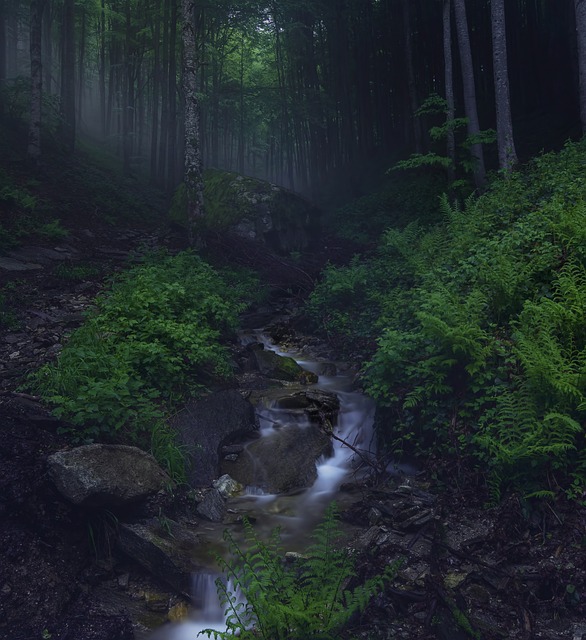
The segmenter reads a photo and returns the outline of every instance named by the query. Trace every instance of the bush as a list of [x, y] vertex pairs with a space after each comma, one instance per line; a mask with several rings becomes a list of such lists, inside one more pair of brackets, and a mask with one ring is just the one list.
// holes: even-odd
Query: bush
[[[485, 195], [456, 206], [443, 199], [444, 222], [430, 229], [387, 230], [376, 254], [366, 260], [356, 260], [348, 267], [327, 271], [309, 303], [309, 311], [323, 323], [336, 318], [335, 329], [354, 339], [367, 332], [377, 344], [363, 371], [366, 389], [393, 418], [381, 422], [379, 437], [394, 451], [407, 448], [421, 455], [472, 461], [487, 474], [495, 500], [507, 486], [521, 487], [528, 493], [549, 491], [586, 485], [586, 456], [583, 445], [586, 404], [586, 333], [583, 320], [586, 314], [586, 185], [583, 180], [585, 144], [568, 144], [561, 153], [543, 155], [517, 174], [495, 180]], [[358, 273], [363, 286], [358, 296], [352, 286]], [[365, 306], [376, 311], [369, 318]], [[353, 313], [359, 320], [352, 326]]]
[[228, 377], [231, 372], [229, 354], [219, 339], [236, 329], [239, 314], [246, 306], [245, 299], [253, 297], [245, 287], [229, 287], [221, 275], [191, 252], [174, 256], [158, 254], [116, 278], [109, 290], [96, 300], [96, 309], [71, 337], [56, 363], [46, 365], [33, 375], [32, 386], [53, 405], [55, 414], [71, 422], [74, 427], [72, 434], [76, 440], [143, 440], [156, 428], [159, 432], [153, 441], [162, 453], [170, 439], [160, 429], [160, 423], [170, 407], [187, 394], [200, 394], [213, 379]]

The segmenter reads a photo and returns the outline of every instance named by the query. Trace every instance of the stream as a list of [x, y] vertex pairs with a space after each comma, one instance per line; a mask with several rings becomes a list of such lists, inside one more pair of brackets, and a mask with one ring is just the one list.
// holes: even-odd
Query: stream
[[[317, 383], [302, 387], [334, 393], [339, 399], [340, 407], [333, 433], [341, 440], [333, 439], [330, 457], [321, 456], [316, 462], [317, 478], [309, 488], [282, 494], [265, 493], [260, 487], [248, 486], [241, 495], [228, 499], [228, 509], [245, 514], [255, 523], [255, 530], [261, 538], [278, 526], [281, 531], [281, 538], [287, 551], [302, 551], [307, 543], [308, 535], [322, 518], [325, 508], [335, 499], [341, 507], [356, 498], [349, 492], [339, 491], [342, 484], [352, 479], [357, 479], [366, 469], [362, 458], [374, 455], [375, 449], [373, 425], [375, 402], [355, 389], [355, 371], [342, 364], [311, 359], [301, 352], [286, 351], [270, 341], [261, 331], [241, 336], [243, 344], [258, 342], [278, 355], [293, 357], [303, 369], [318, 375]], [[202, 629], [225, 630], [224, 616], [216, 592], [215, 579], [219, 576], [212, 571], [193, 576], [193, 601], [190, 619], [181, 623], [165, 625], [150, 636], [150, 640], [194, 640]], [[296, 385], [290, 389], [284, 388], [260, 393], [262, 397], [256, 408], [259, 421], [261, 438], [271, 438], [288, 428], [306, 428], [310, 426], [309, 417], [283, 409], [277, 401], [300, 388]], [[221, 525], [217, 532], [219, 540], [226, 525]], [[348, 442], [360, 455], [343, 443]]]

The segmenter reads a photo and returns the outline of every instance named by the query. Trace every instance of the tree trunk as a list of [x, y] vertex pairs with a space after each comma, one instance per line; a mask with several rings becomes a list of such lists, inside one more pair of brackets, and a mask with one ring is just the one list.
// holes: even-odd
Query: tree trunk
[[74, 31], [75, 27], [74, 8], [74, 0], [65, 0], [63, 8], [62, 36], [61, 85], [61, 139], [67, 151], [73, 152], [75, 145], [75, 129], [76, 125], [75, 118], [75, 54]]
[[153, 36], [154, 46], [154, 57], [152, 79], [152, 102], [151, 125], [151, 141], [150, 164], [150, 171], [151, 181], [157, 183], [157, 155], [158, 145], [160, 85], [160, 16], [158, 11], [154, 17], [155, 23]]
[[43, 41], [43, 50], [42, 54], [44, 78], [44, 92], [49, 95], [52, 93], [52, 47], [53, 43], [52, 34], [52, 19], [53, 15], [52, 11], [51, 2], [46, 2], [43, 14], [43, 33], [42, 37]]
[[101, 0], [100, 21], [99, 29], [100, 33], [98, 74], [100, 113], [100, 120], [102, 140], [104, 143], [107, 137], [106, 114], [106, 32], [105, 0]]
[[28, 145], [27, 152], [29, 159], [37, 166], [41, 156], [41, 117], [42, 95], [42, 17], [45, 0], [32, 0], [30, 6], [30, 49], [31, 83], [30, 118], [28, 136]]
[[412, 34], [410, 4], [413, 0], [402, 0], [404, 41], [405, 49], [407, 72], [409, 102], [411, 111], [410, 116], [416, 153], [422, 153], [422, 135], [420, 118], [415, 115], [419, 105], [415, 75], [412, 45]]
[[579, 74], [580, 106], [580, 111], [582, 131], [583, 135], [586, 135], [586, 0], [574, 0], [576, 19], [577, 42], [578, 52]]
[[493, 55], [493, 63], [497, 127], [497, 139], [500, 168], [509, 173], [513, 166], [518, 163], [514, 142], [510, 103], [509, 81], [507, 63], [508, 59], [506, 37], [504, 0], [491, 0], [491, 12]]
[[5, 108], [4, 103], [5, 98], [4, 87], [7, 75], [6, 70], [6, 65], [7, 61], [6, 56], [7, 41], [6, 16], [6, 0], [0, 0], [0, 118], [4, 115]]
[[83, 5], [81, 8], [81, 21], [80, 36], [78, 52], [78, 85], [77, 89], [78, 93], [77, 104], [77, 123], [81, 123], [82, 117], [82, 109], [84, 89], [84, 59], [86, 47], [86, 10]]
[[176, 77], [177, 73], [176, 52], [177, 28], [177, 17], [178, 11], [177, 0], [171, 0], [170, 30], [169, 39], [169, 70], [168, 79], [169, 85], [168, 90], [169, 112], [169, 117], [167, 155], [167, 179], [166, 188], [169, 193], [173, 193], [177, 185], [177, 181], [175, 173], [176, 166], [177, 114], [177, 82]]
[[[464, 93], [465, 110], [468, 121], [468, 135], [472, 137], [477, 136], [480, 132], [479, 122], [476, 99], [476, 93], [473, 67], [466, 11], [465, 0], [454, 0], [457, 33], [460, 55]], [[471, 152], [474, 164], [473, 170], [475, 185], [482, 190], [486, 181], [486, 175], [482, 145], [477, 143], [471, 145]]]
[[199, 115], [197, 93], [194, 0], [182, 0], [182, 37], [184, 53], [183, 70], [183, 86], [185, 102], [184, 114], [185, 130], [185, 171], [184, 180], [187, 197], [187, 218], [189, 243], [193, 246], [199, 241], [198, 230], [204, 213], [203, 184], [199, 127]]
[[443, 39], [444, 61], [445, 93], [447, 106], [446, 115], [446, 119], [448, 123], [447, 132], [447, 155], [450, 162], [448, 169], [448, 180], [451, 186], [455, 178], [456, 161], [455, 138], [454, 128], [451, 124], [455, 118], [455, 106], [453, 80], [453, 66], [452, 47], [451, 24], [451, 0], [444, 0], [443, 7]]

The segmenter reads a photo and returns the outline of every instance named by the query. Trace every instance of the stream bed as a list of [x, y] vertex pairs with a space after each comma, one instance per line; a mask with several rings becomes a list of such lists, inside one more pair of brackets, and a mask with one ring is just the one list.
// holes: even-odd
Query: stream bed
[[[355, 388], [355, 371], [346, 365], [308, 357], [303, 352], [285, 351], [260, 331], [241, 336], [243, 344], [259, 343], [279, 356], [292, 357], [304, 370], [315, 374], [318, 382], [302, 386], [292, 383], [284, 387], [260, 392], [251, 400], [255, 404], [260, 426], [259, 437], [278, 447], [277, 439], [287, 435], [287, 430], [295, 430], [294, 437], [303, 437], [304, 431], [315, 427], [306, 413], [287, 407], [282, 398], [292, 397], [302, 389], [309, 391], [316, 390], [337, 396], [339, 407], [332, 432], [336, 437], [331, 439], [331, 448], [327, 455], [320, 456], [315, 463], [315, 479], [309, 487], [281, 493], [271, 493], [254, 484], [246, 486], [243, 493], [227, 500], [228, 512], [247, 515], [261, 538], [267, 537], [275, 527], [279, 527], [284, 547], [287, 551], [302, 551], [307, 544], [309, 535], [321, 519], [327, 506], [334, 500], [342, 507], [357, 498], [352, 491], [339, 491], [343, 484], [359, 478], [368, 468], [364, 461], [375, 455], [375, 442], [373, 429], [375, 406], [374, 402]], [[219, 576], [211, 570], [193, 576], [193, 599], [190, 618], [183, 622], [162, 627], [151, 636], [152, 640], [193, 640], [202, 629], [225, 630], [224, 616], [216, 592], [215, 579]], [[205, 524], [206, 538], [220, 541], [226, 524]], [[232, 530], [237, 539], [241, 528]]]

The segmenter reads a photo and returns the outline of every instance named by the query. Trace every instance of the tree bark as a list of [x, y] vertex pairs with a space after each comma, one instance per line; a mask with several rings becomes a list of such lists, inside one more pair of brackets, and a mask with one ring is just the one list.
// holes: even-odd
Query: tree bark
[[75, 111], [75, 30], [74, 0], [65, 0], [63, 8], [62, 34], [61, 87], [61, 139], [67, 151], [73, 152], [75, 145], [76, 116]]
[[510, 172], [513, 166], [518, 163], [514, 142], [512, 120], [511, 115], [507, 50], [504, 0], [491, 0], [491, 14], [493, 57], [493, 64], [497, 127], [497, 140], [500, 168], [506, 172]]
[[412, 42], [412, 33], [410, 4], [413, 0], [402, 0], [403, 22], [403, 27], [407, 72], [409, 103], [411, 112], [410, 117], [412, 128], [416, 153], [422, 153], [422, 140], [421, 121], [415, 114], [419, 106], [414, 66]]
[[[477, 136], [480, 132], [476, 98], [476, 92], [471, 50], [466, 12], [465, 0], [454, 0], [457, 33], [460, 55], [464, 93], [465, 110], [468, 121], [468, 135], [472, 137]], [[473, 171], [475, 185], [481, 189], [485, 186], [486, 175], [482, 145], [477, 143], [471, 145], [470, 149], [474, 164]]]
[[27, 152], [29, 159], [37, 166], [41, 156], [41, 122], [42, 100], [42, 17], [45, 0], [32, 0], [30, 6], [30, 49], [31, 83], [30, 118], [29, 124]]
[[182, 38], [184, 54], [183, 69], [183, 86], [185, 102], [184, 114], [185, 130], [185, 168], [184, 180], [187, 198], [187, 212], [188, 234], [189, 244], [193, 246], [200, 241], [198, 233], [204, 213], [203, 183], [199, 126], [199, 114], [197, 92], [194, 0], [182, 0]]
[[586, 136], [586, 0], [574, 0], [576, 20], [577, 41], [578, 55], [579, 83], [580, 107], [581, 124], [582, 128], [582, 134]]
[[6, 54], [7, 44], [6, 13], [6, 0], [0, 0], [0, 117], [4, 115], [5, 108], [4, 103], [5, 98], [4, 93], [4, 87], [7, 75], [6, 71], [7, 58]]
[[447, 155], [450, 162], [448, 169], [448, 180], [451, 185], [455, 178], [456, 161], [455, 138], [454, 128], [450, 124], [455, 120], [455, 106], [453, 80], [453, 65], [452, 46], [451, 23], [451, 0], [444, 0], [443, 5], [443, 39], [444, 61], [445, 94], [447, 106], [446, 117], [448, 123], [447, 132]]

